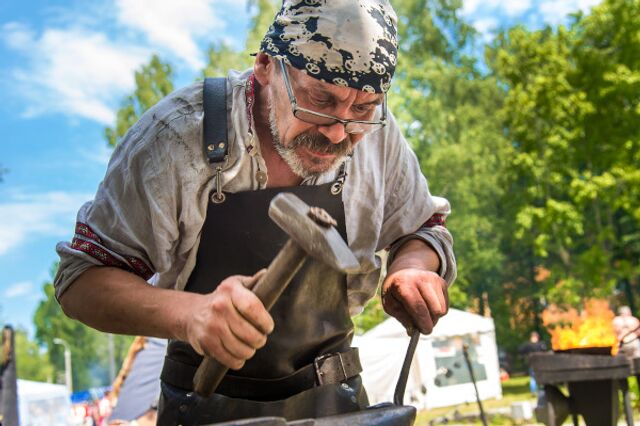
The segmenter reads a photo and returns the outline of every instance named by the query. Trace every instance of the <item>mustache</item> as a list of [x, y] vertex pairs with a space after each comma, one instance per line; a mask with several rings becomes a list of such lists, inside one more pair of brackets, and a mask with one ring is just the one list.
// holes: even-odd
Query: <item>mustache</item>
[[290, 147], [294, 149], [300, 146], [304, 147], [313, 151], [325, 154], [330, 154], [338, 156], [343, 156], [352, 154], [353, 146], [349, 136], [348, 136], [340, 142], [336, 144], [332, 143], [327, 137], [319, 133], [303, 133], [294, 138]]

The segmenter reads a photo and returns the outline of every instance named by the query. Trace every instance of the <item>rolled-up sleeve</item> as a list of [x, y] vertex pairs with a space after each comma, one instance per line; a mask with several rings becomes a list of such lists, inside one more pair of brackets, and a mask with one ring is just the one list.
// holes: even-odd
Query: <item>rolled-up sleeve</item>
[[185, 216], [194, 214], [195, 208], [185, 208], [186, 201], [181, 198], [197, 193], [191, 188], [202, 188], [202, 180], [207, 178], [204, 160], [200, 166], [193, 162], [187, 163], [182, 159], [200, 157], [199, 153], [188, 152], [195, 149], [184, 141], [190, 139], [200, 140], [200, 127], [193, 108], [176, 108], [176, 103], [196, 102], [191, 95], [194, 90], [190, 89], [165, 99], [144, 114], [138, 122], [131, 128], [120, 145], [114, 151], [105, 176], [93, 200], [85, 204], [78, 212], [74, 236], [71, 242], [62, 242], [55, 246], [61, 261], [54, 282], [57, 299], [61, 296], [78, 277], [91, 266], [114, 266], [138, 275], [147, 281], [156, 273], [166, 272], [180, 262], [181, 250], [180, 241], [184, 240], [193, 245], [196, 236], [181, 235], [181, 223], [192, 219]]
[[407, 241], [413, 239], [419, 239], [431, 246], [439, 257], [440, 267], [438, 274], [450, 285], [454, 282], [457, 275], [457, 268], [455, 256], [453, 250], [453, 238], [449, 231], [442, 225], [435, 225], [425, 224], [418, 229], [415, 233], [409, 234], [396, 241], [390, 248], [387, 264], [390, 265], [395, 258], [397, 250]]

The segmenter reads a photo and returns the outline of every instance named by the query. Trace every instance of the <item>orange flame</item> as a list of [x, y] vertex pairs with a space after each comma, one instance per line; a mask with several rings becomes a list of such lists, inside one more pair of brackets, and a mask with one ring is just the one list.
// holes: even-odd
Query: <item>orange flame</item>
[[574, 308], [564, 310], [553, 304], [542, 313], [542, 319], [552, 338], [551, 342], [553, 350], [564, 350], [577, 348], [598, 347], [612, 347], [611, 355], [617, 355], [618, 345], [616, 334], [613, 327], [612, 322], [615, 315], [611, 310], [607, 301], [591, 299], [585, 302], [584, 309], [580, 315]]

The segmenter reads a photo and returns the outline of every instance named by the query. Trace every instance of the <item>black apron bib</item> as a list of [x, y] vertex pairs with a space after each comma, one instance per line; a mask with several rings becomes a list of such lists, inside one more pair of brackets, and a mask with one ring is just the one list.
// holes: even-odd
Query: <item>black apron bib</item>
[[[202, 424], [261, 416], [280, 416], [290, 420], [331, 415], [359, 410], [368, 405], [359, 375], [341, 383], [312, 387], [305, 381], [298, 380], [301, 370], [310, 371], [309, 367], [319, 355], [349, 350], [353, 329], [347, 302], [346, 276], [315, 260], [309, 258], [270, 311], [276, 325], [266, 344], [238, 371], [229, 371], [212, 397], [198, 403], [199, 420]], [[184, 290], [203, 294], [212, 292], [222, 280], [232, 275], [251, 275], [268, 266], [289, 237], [267, 216], [270, 200], [279, 192], [292, 192], [310, 205], [324, 208], [337, 220], [339, 233], [346, 239], [344, 209], [340, 195], [331, 195], [331, 184], [278, 188], [227, 194], [226, 201], [220, 204], [210, 202], [201, 235], [196, 264]], [[181, 424], [191, 412], [197, 398], [191, 393], [193, 376], [202, 358], [186, 342], [170, 341], [164, 366], [158, 425]]]

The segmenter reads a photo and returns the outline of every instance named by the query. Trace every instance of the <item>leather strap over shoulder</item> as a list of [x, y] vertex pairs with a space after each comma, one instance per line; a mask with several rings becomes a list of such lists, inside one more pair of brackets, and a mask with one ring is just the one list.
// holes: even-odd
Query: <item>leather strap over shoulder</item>
[[205, 78], [204, 82], [203, 95], [204, 125], [203, 137], [204, 151], [210, 163], [220, 163], [224, 161], [228, 153], [227, 122], [226, 78]]

